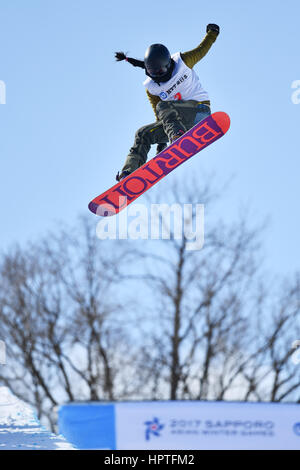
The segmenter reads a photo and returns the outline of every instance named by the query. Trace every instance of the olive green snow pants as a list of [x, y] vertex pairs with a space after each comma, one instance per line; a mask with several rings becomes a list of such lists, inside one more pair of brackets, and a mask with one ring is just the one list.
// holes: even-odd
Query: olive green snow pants
[[193, 100], [186, 101], [163, 101], [159, 102], [156, 108], [158, 119], [156, 122], [142, 127], [136, 132], [134, 145], [131, 148], [125, 163], [122, 169], [122, 172], [126, 171], [130, 173], [134, 171], [146, 162], [149, 151], [152, 144], [163, 144], [173, 140], [174, 137], [183, 132], [185, 132], [195, 125], [195, 124], [211, 114], [209, 104], [205, 103], [200, 103]]

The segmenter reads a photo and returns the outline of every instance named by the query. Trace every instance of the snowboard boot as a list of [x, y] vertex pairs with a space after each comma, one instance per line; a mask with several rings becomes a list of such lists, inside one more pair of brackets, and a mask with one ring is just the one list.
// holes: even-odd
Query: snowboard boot
[[157, 106], [156, 110], [158, 117], [158, 119], [162, 122], [164, 131], [168, 138], [171, 144], [176, 140], [188, 130], [179, 109], [176, 105], [177, 104], [170, 101], [166, 102], [160, 101]]
[[125, 170], [126, 171], [124, 171], [120, 173], [118, 172], [116, 176], [116, 180], [119, 182], [125, 178], [130, 174], [130, 172]]
[[156, 154], [158, 154], [164, 150], [167, 146], [169, 144], [165, 143], [160, 143], [158, 144], [157, 145], [156, 150]]
[[182, 134], [183, 136], [185, 132], [183, 130], [179, 130], [177, 134], [172, 135], [171, 139], [170, 140], [171, 144], [172, 143], [182, 136]]

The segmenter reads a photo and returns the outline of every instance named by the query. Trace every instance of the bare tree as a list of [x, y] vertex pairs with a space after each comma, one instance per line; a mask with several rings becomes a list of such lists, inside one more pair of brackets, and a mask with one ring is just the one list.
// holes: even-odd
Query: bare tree
[[245, 391], [245, 399], [253, 398], [262, 401], [288, 401], [300, 402], [300, 367], [292, 361], [292, 356], [294, 352], [293, 343], [300, 340], [300, 289], [299, 276], [296, 272], [293, 280], [280, 282], [275, 282], [271, 290], [272, 294], [266, 295], [257, 302], [261, 304], [257, 310], [258, 315], [256, 325], [251, 324], [255, 333], [255, 353], [242, 372], [247, 384]]
[[[154, 302], [150, 311], [152, 326], [144, 320], [147, 325], [141, 363], [144, 371], [148, 370], [148, 387], [152, 398], [177, 399], [261, 399], [262, 378], [258, 379], [257, 374], [263, 371], [264, 383], [268, 385], [263, 399], [273, 400], [286, 398], [291, 391], [299, 390], [299, 382], [293, 379], [293, 371], [287, 372], [293, 366], [287, 361], [291, 353], [291, 325], [299, 321], [299, 308], [289, 293], [286, 298], [284, 312], [274, 316], [269, 305], [271, 293], [264, 288], [262, 303], [262, 288], [259, 268], [261, 264], [260, 248], [263, 224], [252, 229], [243, 214], [236, 223], [226, 224], [220, 220], [205, 227], [205, 244], [201, 251], [187, 251], [188, 240], [185, 235], [178, 241], [172, 232], [170, 240], [162, 240], [161, 245], [141, 250], [140, 255], [142, 267], [133, 279], [140, 279], [149, 289], [149, 297], [153, 296]], [[164, 192], [164, 200], [186, 203], [204, 202], [209, 211], [209, 204], [218, 196], [211, 192], [209, 185], [200, 190], [198, 180], [191, 184], [172, 187], [169, 196]], [[254, 323], [262, 315], [267, 326], [268, 335]], [[279, 382], [279, 373], [286, 377]], [[271, 375], [275, 382], [266, 381]], [[190, 217], [195, 218], [195, 210]], [[283, 389], [279, 396], [279, 386]], [[283, 337], [278, 341], [280, 333]], [[279, 341], [282, 349], [280, 354]]]
[[43, 240], [24, 249], [16, 247], [3, 257], [0, 274], [1, 283], [0, 298], [0, 335], [7, 343], [8, 366], [3, 369], [1, 378], [18, 396], [33, 404], [37, 408], [39, 415], [46, 414], [53, 426], [54, 420], [53, 409], [63, 401], [117, 399], [121, 397], [125, 398], [139, 388], [138, 380], [129, 379], [134, 364], [135, 350], [129, 334], [130, 317], [125, 317], [126, 298], [118, 280], [118, 270], [126, 256], [119, 245], [118, 249], [96, 238], [94, 224], [83, 219], [76, 228], [76, 232], [62, 229]]
[[[40, 417], [46, 417], [54, 429], [56, 407], [66, 401], [89, 400], [156, 399], [230, 400], [300, 400], [299, 368], [292, 361], [292, 342], [300, 338], [299, 279], [291, 280], [276, 288], [275, 295], [261, 271], [261, 244], [262, 226], [251, 228], [244, 213], [236, 223], [226, 223], [211, 216], [211, 205], [219, 200], [209, 181], [204, 186], [196, 179], [187, 186], [173, 185], [164, 195], [164, 202], [205, 203], [205, 242], [201, 251], [188, 250], [188, 234], [176, 237], [174, 225], [169, 240], [152, 240], [132, 243], [128, 240], [97, 240], [95, 218], [82, 218], [74, 228], [59, 227], [38, 242], [33, 242], [24, 248], [14, 247], [0, 258], [0, 338], [6, 341], [8, 363], [1, 371], [0, 380], [9, 386], [16, 395], [30, 403], [36, 408]], [[194, 224], [196, 213], [193, 209], [186, 217], [191, 228]]]

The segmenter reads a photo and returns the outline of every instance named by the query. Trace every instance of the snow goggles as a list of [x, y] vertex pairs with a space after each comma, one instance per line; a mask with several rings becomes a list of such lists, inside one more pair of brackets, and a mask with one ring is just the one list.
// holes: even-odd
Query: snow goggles
[[164, 75], [168, 72], [169, 68], [169, 66], [164, 66], [160, 67], [162, 68], [156, 69], [150, 67], [148, 68], [147, 66], [147, 71], [150, 76], [156, 78], [158, 78]]

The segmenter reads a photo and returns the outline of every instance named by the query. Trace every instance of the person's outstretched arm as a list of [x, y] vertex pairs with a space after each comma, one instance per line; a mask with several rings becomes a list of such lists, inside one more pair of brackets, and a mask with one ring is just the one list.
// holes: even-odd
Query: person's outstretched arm
[[208, 52], [215, 41], [219, 33], [219, 26], [214, 24], [208, 24], [207, 27], [207, 33], [205, 37], [199, 45], [195, 48], [186, 52], [180, 54], [183, 60], [188, 67], [193, 68], [195, 64], [197, 64]]

